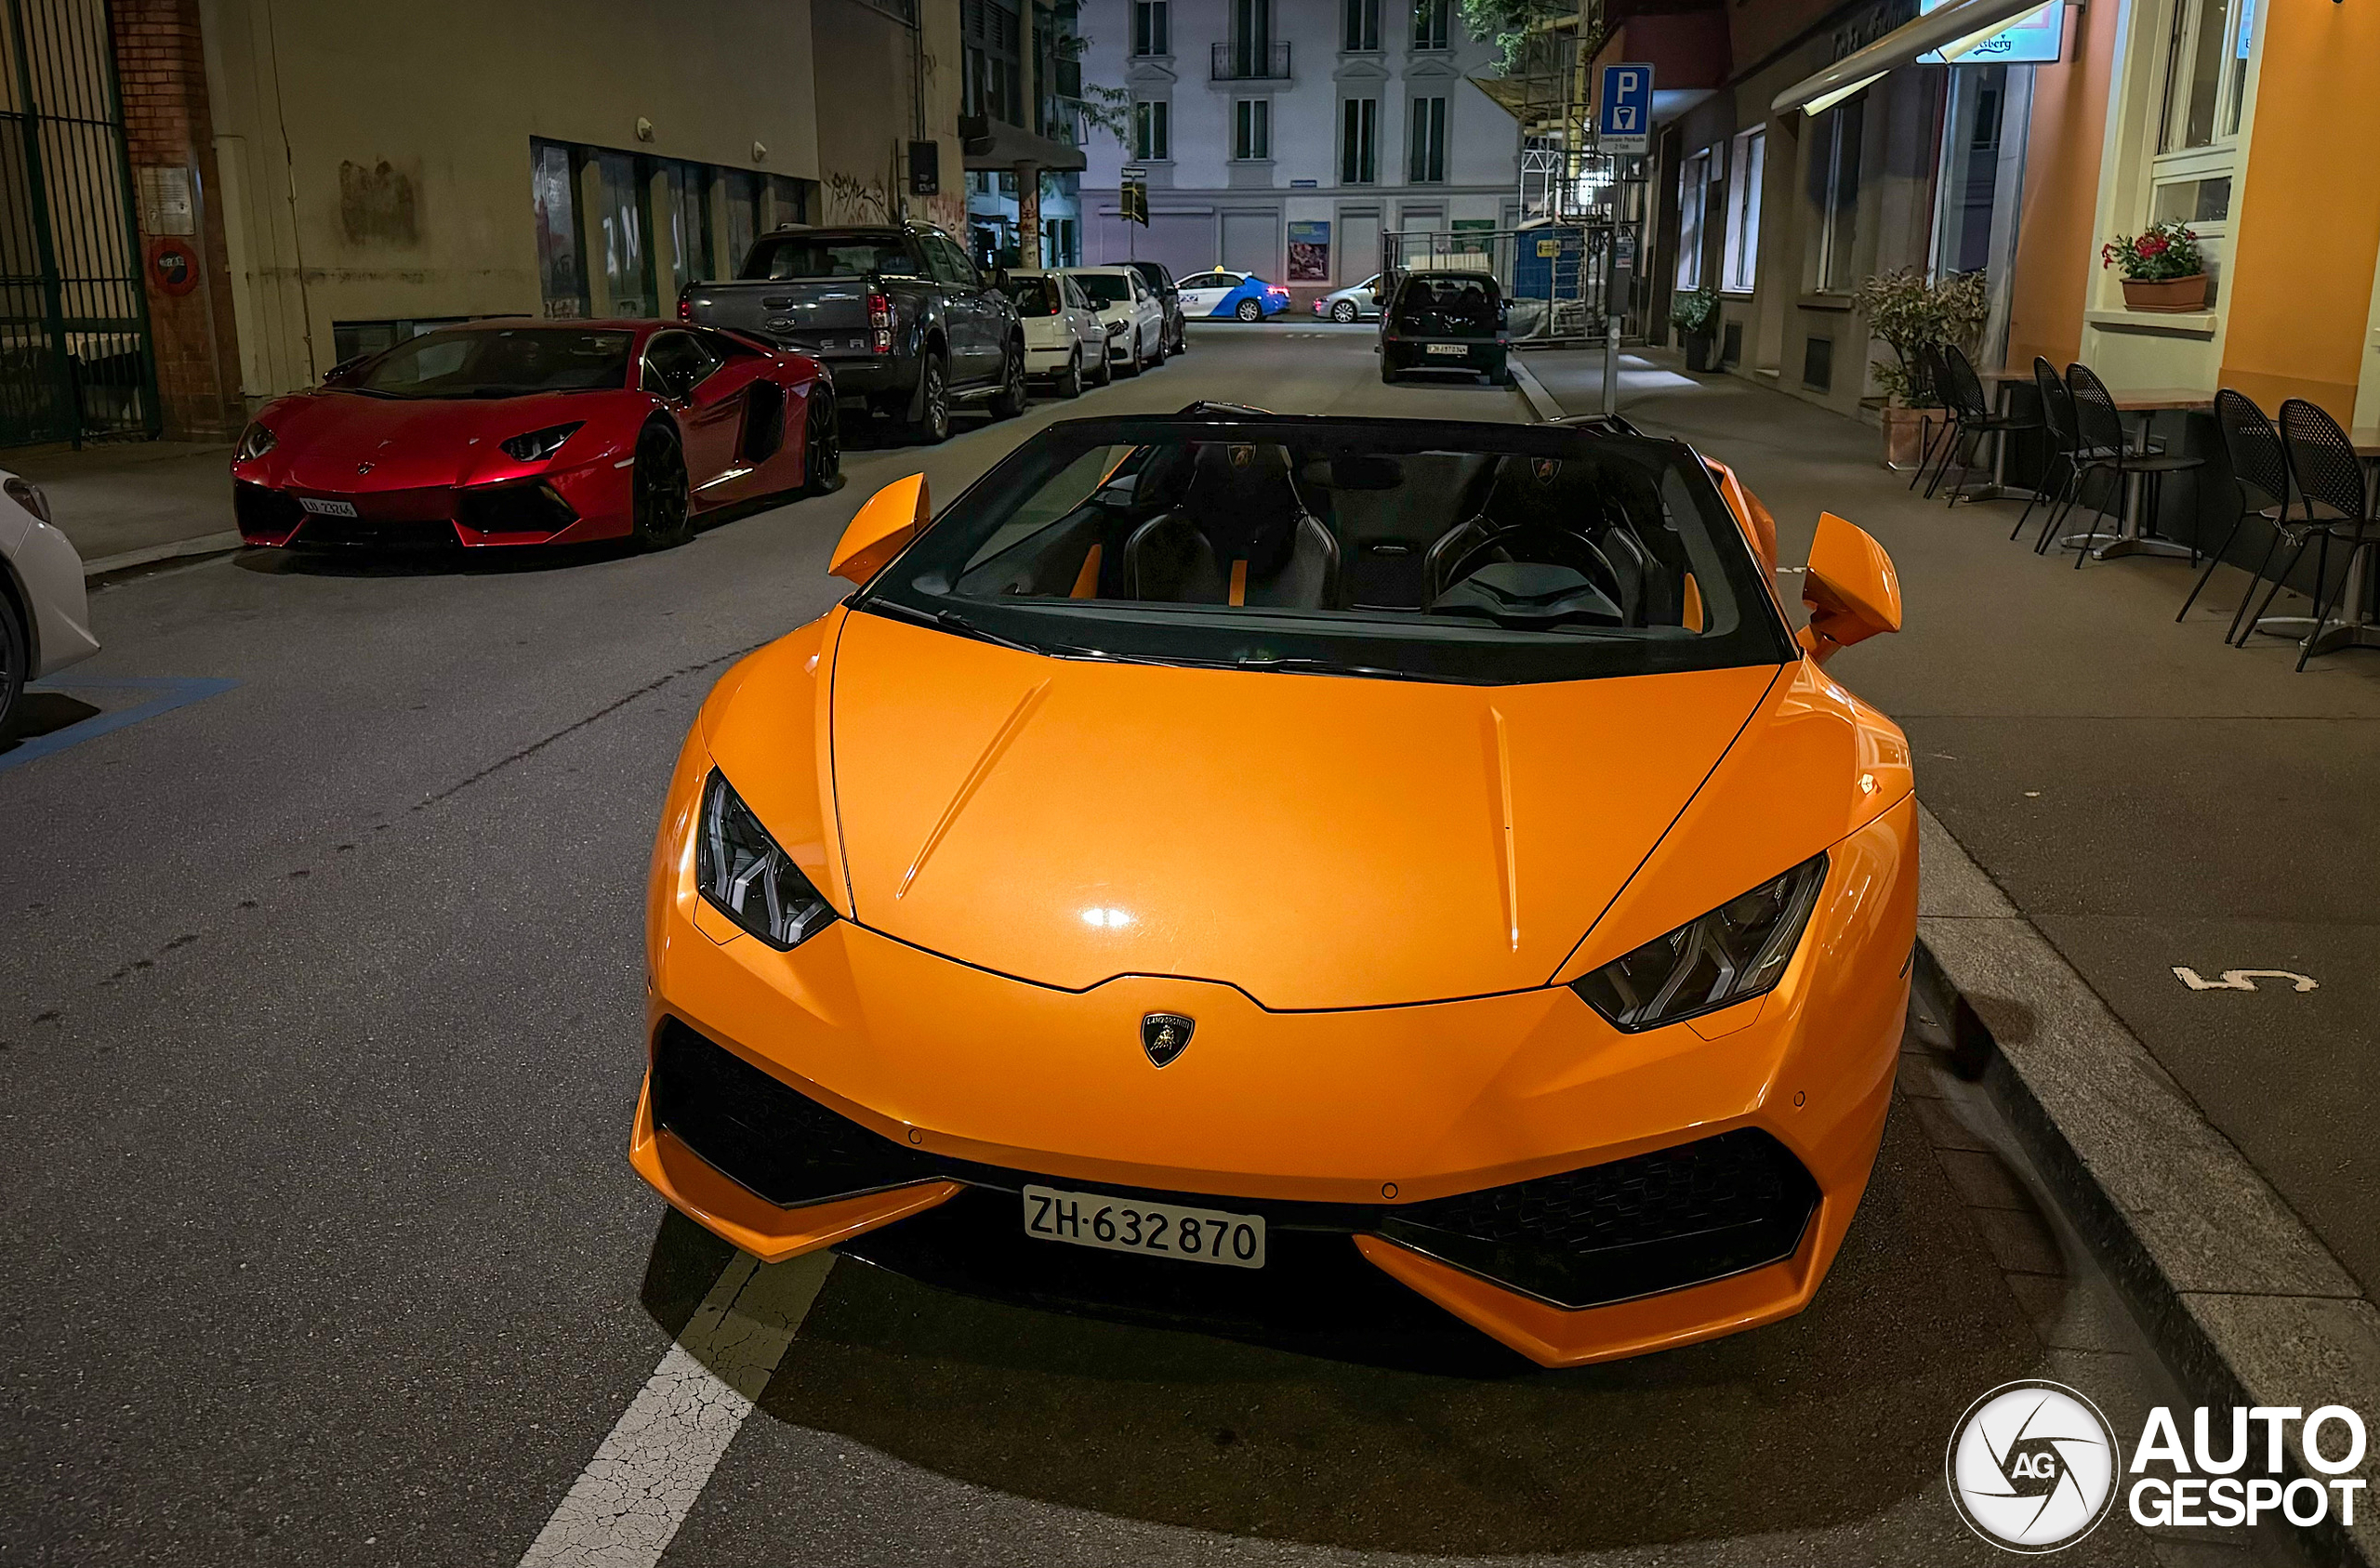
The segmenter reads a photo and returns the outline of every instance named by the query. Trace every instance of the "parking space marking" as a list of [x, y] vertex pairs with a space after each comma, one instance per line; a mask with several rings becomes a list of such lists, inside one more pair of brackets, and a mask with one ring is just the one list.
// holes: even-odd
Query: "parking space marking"
[[65, 676], [27, 683], [26, 692], [70, 692], [75, 690], [155, 690], [159, 695], [134, 706], [104, 713], [32, 739], [0, 754], [0, 772], [18, 767], [120, 729], [232, 689], [241, 684], [237, 679], [216, 678], [88, 678]]
[[762, 1266], [751, 1255], [738, 1252], [520, 1561], [522, 1568], [654, 1568], [771, 1377], [832, 1267], [833, 1254], [821, 1251], [777, 1265]]

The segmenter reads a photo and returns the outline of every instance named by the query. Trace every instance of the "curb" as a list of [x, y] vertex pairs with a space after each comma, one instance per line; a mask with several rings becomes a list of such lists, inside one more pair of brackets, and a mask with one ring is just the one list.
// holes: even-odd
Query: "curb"
[[142, 566], [180, 558], [225, 553], [241, 548], [244, 542], [238, 531], [227, 531], [126, 551], [85, 561], [83, 571], [86, 581]]
[[[2380, 1414], [2380, 1315], [2344, 1268], [1921, 802], [1920, 954], [1962, 1002], [1961, 1022], [1982, 1033], [1983, 1082], [2188, 1398], [2205, 1405], [2314, 1408], [2341, 1403], [2370, 1418]], [[2351, 1527], [2327, 1509], [2322, 1524], [2298, 1528], [2321, 1561], [2359, 1568], [2380, 1568], [2380, 1456], [2368, 1447], [2363, 1462], [2344, 1477], [2366, 1482]], [[2331, 1480], [2307, 1466], [2294, 1428], [2285, 1448], [2292, 1476]]]
[[1529, 404], [1534, 417], [1540, 422], [1552, 422], [1566, 416], [1565, 412], [1518, 355], [1508, 355], [1508, 367], [1514, 381]]

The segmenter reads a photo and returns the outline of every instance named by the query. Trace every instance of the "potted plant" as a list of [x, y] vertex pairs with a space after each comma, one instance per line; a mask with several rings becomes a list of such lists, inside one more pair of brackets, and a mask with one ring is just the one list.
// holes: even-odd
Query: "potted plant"
[[1872, 361], [1875, 380], [1885, 400], [1881, 411], [1886, 468], [1906, 469], [1921, 462], [1927, 432], [1944, 420], [1939, 390], [1927, 383], [1922, 349], [1969, 345], [1989, 313], [1989, 294], [1983, 270], [1950, 274], [1930, 281], [1921, 269], [1906, 268], [1867, 278], [1856, 293], [1856, 302], [1865, 314], [1869, 332], [1893, 349], [1894, 359]]
[[1673, 296], [1670, 315], [1671, 323], [1681, 333], [1688, 371], [1708, 372], [1717, 368], [1713, 349], [1721, 312], [1715, 290], [1705, 286]]
[[2176, 219], [2149, 226], [2136, 236], [2121, 236], [2102, 246], [2102, 266], [2121, 268], [2126, 309], [2137, 311], [2175, 313], [2202, 310], [2206, 308], [2209, 282], [2194, 231]]

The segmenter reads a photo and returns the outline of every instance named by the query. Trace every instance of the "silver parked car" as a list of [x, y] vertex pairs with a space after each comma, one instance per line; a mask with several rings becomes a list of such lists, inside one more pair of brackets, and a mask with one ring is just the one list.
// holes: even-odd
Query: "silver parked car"
[[25, 684], [98, 652], [99, 645], [89, 631], [83, 561], [70, 540], [50, 523], [46, 500], [39, 487], [15, 475], [0, 472], [0, 736], [7, 733]]
[[1377, 291], [1382, 277], [1377, 273], [1362, 282], [1318, 297], [1312, 303], [1316, 315], [1342, 323], [1375, 319], [1380, 315], [1382, 307]]

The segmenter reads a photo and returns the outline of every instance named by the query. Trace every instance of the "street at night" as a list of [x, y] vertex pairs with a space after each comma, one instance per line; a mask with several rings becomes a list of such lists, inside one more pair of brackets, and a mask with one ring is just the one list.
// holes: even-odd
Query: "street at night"
[[[1222, 0], [704, 0], [701, 26], [606, 0], [603, 63], [484, 112], [401, 106], [393, 63], [437, 27], [259, 0], [0, 0], [50, 171], [0, 166], [26, 248], [0, 364], [0, 1117], [16, 1149], [0, 1197], [0, 1565], [481, 1563], [526, 1568], [1990, 1564], [2017, 1553], [2145, 1568], [2371, 1568], [2380, 1403], [2370, 771], [2380, 760], [2371, 575], [2380, 561], [2380, 188], [2349, 172], [2318, 298], [2270, 182], [2307, 134], [2273, 86], [2286, 70], [2380, 137], [2380, 33], [2359, 0], [1900, 4]], [[59, 204], [80, 157], [124, 220]], [[538, 48], [456, 13], [462, 54]]]

